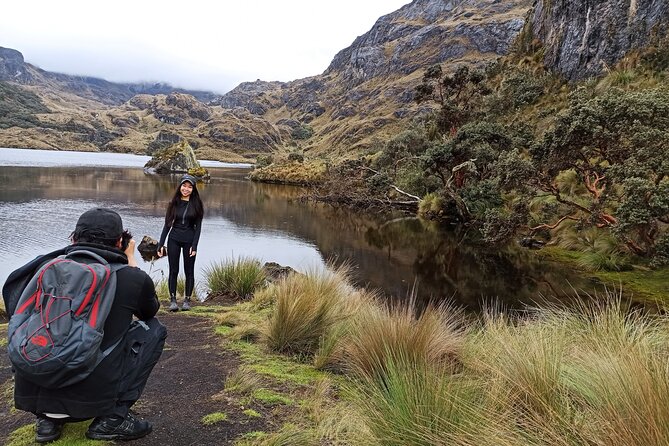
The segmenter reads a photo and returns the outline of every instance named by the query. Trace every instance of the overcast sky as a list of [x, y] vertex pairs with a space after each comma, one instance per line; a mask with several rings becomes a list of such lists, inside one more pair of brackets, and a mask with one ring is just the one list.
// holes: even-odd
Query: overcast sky
[[94, 76], [118, 82], [160, 81], [184, 88], [201, 89], [224, 93], [243, 81], [264, 80], [289, 81], [322, 73], [338, 51], [349, 46], [356, 37], [368, 31], [379, 17], [398, 9], [411, 0], [342, 0], [334, 1], [302, 0], [242, 0], [220, 1], [188, 0], [175, 1], [133, 0], [97, 1], [93, 0], [27, 1], [4, 1], [0, 18], [0, 46], [12, 48], [22, 52], [26, 61], [48, 71]]

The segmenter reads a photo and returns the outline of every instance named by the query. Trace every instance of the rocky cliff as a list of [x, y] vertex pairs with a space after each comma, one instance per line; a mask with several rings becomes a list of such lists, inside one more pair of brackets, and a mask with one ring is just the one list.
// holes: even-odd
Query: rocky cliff
[[511, 44], [523, 26], [526, 12], [530, 2], [524, 1], [440, 0], [417, 0], [396, 11], [380, 18], [369, 32], [357, 38], [352, 45], [337, 54], [325, 73], [341, 73], [348, 86], [355, 85], [379, 76], [398, 74], [408, 74], [427, 66], [470, 56], [481, 55], [479, 61], [483, 62], [491, 56], [499, 56], [507, 53]]
[[653, 37], [665, 37], [669, 23], [669, 1], [663, 0], [537, 0], [528, 22], [529, 32], [542, 43], [545, 49], [544, 64], [570, 79], [575, 80], [598, 75], [608, 67], [612, 67], [631, 50], [638, 49], [648, 44]]

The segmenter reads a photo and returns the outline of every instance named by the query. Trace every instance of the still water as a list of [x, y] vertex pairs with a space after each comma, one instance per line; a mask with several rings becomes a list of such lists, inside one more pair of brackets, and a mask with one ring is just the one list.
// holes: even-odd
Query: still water
[[[289, 266], [301, 271], [347, 262], [351, 265], [354, 280], [358, 285], [376, 289], [388, 297], [406, 297], [414, 288], [420, 299], [449, 298], [472, 310], [492, 300], [512, 307], [573, 294], [573, 289], [589, 289], [592, 285], [557, 264], [537, 260], [530, 251], [522, 249], [501, 250], [470, 245], [460, 231], [439, 231], [419, 220], [356, 214], [327, 206], [303, 203], [299, 200], [302, 190], [294, 187], [254, 183], [246, 180], [249, 167], [204, 161], [212, 176], [211, 182], [197, 186], [206, 208], [196, 264], [197, 280], [202, 283], [203, 270], [214, 262], [245, 256]], [[144, 234], [159, 238], [168, 201], [174, 192], [179, 176], [158, 176], [145, 173], [142, 168], [148, 157], [117, 154], [0, 149], [0, 268], [0, 284], [10, 272], [38, 255], [65, 246], [79, 215], [86, 210], [98, 206], [113, 208], [121, 214], [126, 228], [132, 232], [138, 244]], [[162, 259], [152, 264], [139, 260], [140, 266], [156, 279], [167, 274], [167, 261]]]

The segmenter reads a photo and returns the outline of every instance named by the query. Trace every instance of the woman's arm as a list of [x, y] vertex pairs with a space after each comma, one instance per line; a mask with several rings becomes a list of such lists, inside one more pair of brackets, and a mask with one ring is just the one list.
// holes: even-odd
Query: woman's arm
[[197, 251], [197, 247], [198, 245], [201, 232], [202, 221], [202, 217], [196, 221], [194, 228], [194, 234], [193, 241], [191, 247], [192, 251]]

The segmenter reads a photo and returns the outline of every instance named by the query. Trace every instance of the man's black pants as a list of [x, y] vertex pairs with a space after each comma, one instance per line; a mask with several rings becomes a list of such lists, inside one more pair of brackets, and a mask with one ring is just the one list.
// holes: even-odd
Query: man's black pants
[[114, 413], [109, 415], [126, 416], [130, 408], [139, 398], [153, 368], [158, 361], [162, 353], [167, 333], [165, 326], [160, 323], [157, 318], [152, 318], [146, 321], [134, 321], [126, 337], [124, 352], [125, 357], [122, 376], [119, 387], [118, 400]]

